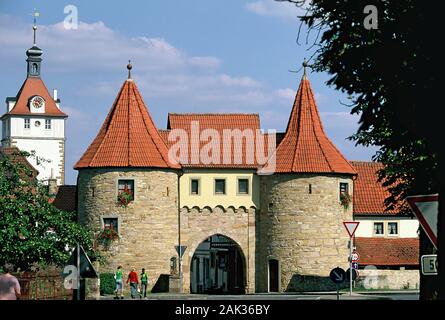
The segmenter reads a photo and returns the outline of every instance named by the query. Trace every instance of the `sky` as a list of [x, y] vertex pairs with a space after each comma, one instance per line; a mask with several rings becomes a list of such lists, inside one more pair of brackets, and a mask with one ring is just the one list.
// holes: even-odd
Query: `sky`
[[[95, 137], [127, 75], [126, 66], [130, 58], [133, 66], [132, 75], [158, 128], [166, 128], [168, 112], [206, 112], [259, 113], [263, 129], [285, 130], [297, 89], [302, 76], [301, 63], [312, 55], [311, 34], [307, 44], [305, 29], [300, 42], [296, 41], [300, 24], [298, 16], [304, 14], [304, 10], [291, 4], [269, 0], [230, 0], [218, 1], [198, 0], [106, 1], [0, 0], [0, 99], [16, 95], [26, 76], [26, 50], [32, 46], [32, 14], [35, 8], [41, 13], [38, 19], [37, 44], [43, 51], [42, 78], [50, 92], [57, 88], [62, 110], [69, 115], [66, 126], [66, 184], [76, 184], [77, 171], [71, 169]], [[343, 104], [349, 101], [346, 95], [325, 84], [330, 74], [310, 72], [308, 76], [312, 86], [325, 130], [338, 149], [350, 160], [370, 160], [377, 148], [356, 147], [354, 142], [346, 139], [358, 129], [358, 116], [350, 114], [350, 108]], [[64, 22], [69, 13], [63, 10], [70, 5], [77, 9], [78, 28], [66, 29]]]

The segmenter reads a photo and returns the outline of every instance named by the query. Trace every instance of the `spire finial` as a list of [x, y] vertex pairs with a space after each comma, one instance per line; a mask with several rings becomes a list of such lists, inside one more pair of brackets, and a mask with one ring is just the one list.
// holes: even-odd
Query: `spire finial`
[[302, 63], [304, 70], [303, 78], [306, 79], [307, 77], [307, 67], [309, 66], [307, 61], [305, 57], [303, 63], [303, 65]]
[[40, 14], [34, 7], [34, 11], [33, 16], [34, 16], [33, 29], [33, 45], [36, 46], [36, 29], [37, 31], [36, 16], [37, 18]]
[[131, 79], [131, 68], [132, 70], [131, 60], [128, 60], [128, 66], [127, 64], [128, 74], [128, 79]]

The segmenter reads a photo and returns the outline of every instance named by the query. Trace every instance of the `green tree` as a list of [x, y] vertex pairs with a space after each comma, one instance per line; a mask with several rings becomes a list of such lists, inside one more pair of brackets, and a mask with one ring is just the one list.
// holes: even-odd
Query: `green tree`
[[[438, 54], [436, 31], [441, 29], [440, 24], [443, 19], [431, 2], [416, 0], [347, 1], [343, 0], [315, 0], [311, 1], [295, 0], [280, 0], [294, 3], [298, 6], [305, 6], [307, 10], [306, 15], [300, 19], [316, 39], [313, 47], [315, 51], [311, 65], [314, 70], [327, 72], [332, 75], [327, 83], [351, 96], [351, 112], [360, 115], [360, 128], [351, 138], [359, 144], [380, 146], [374, 160], [384, 163], [385, 167], [380, 173], [381, 182], [390, 189], [391, 195], [387, 200], [388, 208], [393, 207], [408, 195], [440, 192], [443, 185], [439, 178], [439, 169], [442, 165], [444, 149], [438, 132], [443, 120], [436, 110], [442, 102], [438, 96], [443, 89], [437, 88], [440, 81], [439, 72], [440, 60]], [[445, 255], [441, 255], [439, 250], [439, 298], [445, 298]], [[377, 29], [365, 28], [364, 20], [370, 15], [364, 9], [369, 5], [373, 5], [377, 14]], [[439, 213], [438, 231], [439, 235], [439, 248], [445, 248], [445, 218]], [[423, 298], [433, 298], [433, 288], [429, 287], [428, 294], [423, 290]], [[443, 206], [440, 198], [440, 212]]]
[[72, 248], [79, 242], [94, 260], [92, 235], [83, 227], [76, 223], [75, 213], [70, 213], [59, 210], [50, 203], [47, 188], [38, 182], [33, 176], [30, 168], [17, 158], [30, 155], [25, 152], [8, 156], [0, 153], [0, 265], [10, 263], [22, 270], [29, 270], [33, 264], [41, 264], [46, 265], [51, 264], [62, 266], [67, 262]]

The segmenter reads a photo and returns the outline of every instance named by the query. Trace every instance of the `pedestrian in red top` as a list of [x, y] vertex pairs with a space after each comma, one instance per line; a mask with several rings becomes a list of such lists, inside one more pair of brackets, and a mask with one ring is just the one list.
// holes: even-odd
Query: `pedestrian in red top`
[[139, 282], [137, 273], [136, 273], [134, 268], [131, 269], [133, 270], [129, 273], [126, 284], [130, 283], [131, 295], [132, 299], [136, 298], [137, 296], [137, 289]]

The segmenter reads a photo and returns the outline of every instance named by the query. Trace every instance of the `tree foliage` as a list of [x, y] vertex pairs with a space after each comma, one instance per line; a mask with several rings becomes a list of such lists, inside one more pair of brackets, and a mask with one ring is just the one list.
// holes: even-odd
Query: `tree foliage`
[[94, 260], [95, 255], [93, 249], [92, 235], [83, 227], [76, 223], [75, 213], [70, 213], [59, 210], [50, 203], [47, 188], [32, 177], [32, 171], [21, 162], [13, 159], [13, 157], [30, 156], [25, 152], [8, 156], [0, 154], [0, 264], [10, 263], [22, 270], [28, 270], [33, 264], [45, 264], [64, 265], [69, 258], [70, 250], [79, 242], [89, 253]]
[[[309, 28], [309, 32], [317, 32], [318, 36], [315, 45], [316, 50], [311, 65], [314, 70], [327, 72], [332, 75], [327, 84], [348, 94], [352, 100], [351, 113], [360, 114], [360, 127], [351, 139], [362, 145], [373, 145], [381, 147], [373, 159], [386, 165], [379, 175], [385, 186], [389, 187], [392, 196], [386, 201], [389, 209], [409, 194], [438, 192], [438, 155], [441, 149], [436, 129], [440, 126], [440, 117], [435, 116], [437, 105], [434, 89], [437, 85], [436, 66], [432, 54], [437, 48], [429, 35], [435, 30], [433, 25], [438, 23], [427, 14], [431, 9], [431, 3], [412, 0], [351, 1], [337, 0], [313, 0], [307, 8], [306, 16], [301, 19]], [[377, 8], [378, 28], [369, 30], [365, 28], [363, 23], [366, 16], [363, 9], [370, 4]], [[308, 1], [291, 1], [300, 5], [307, 5]]]

